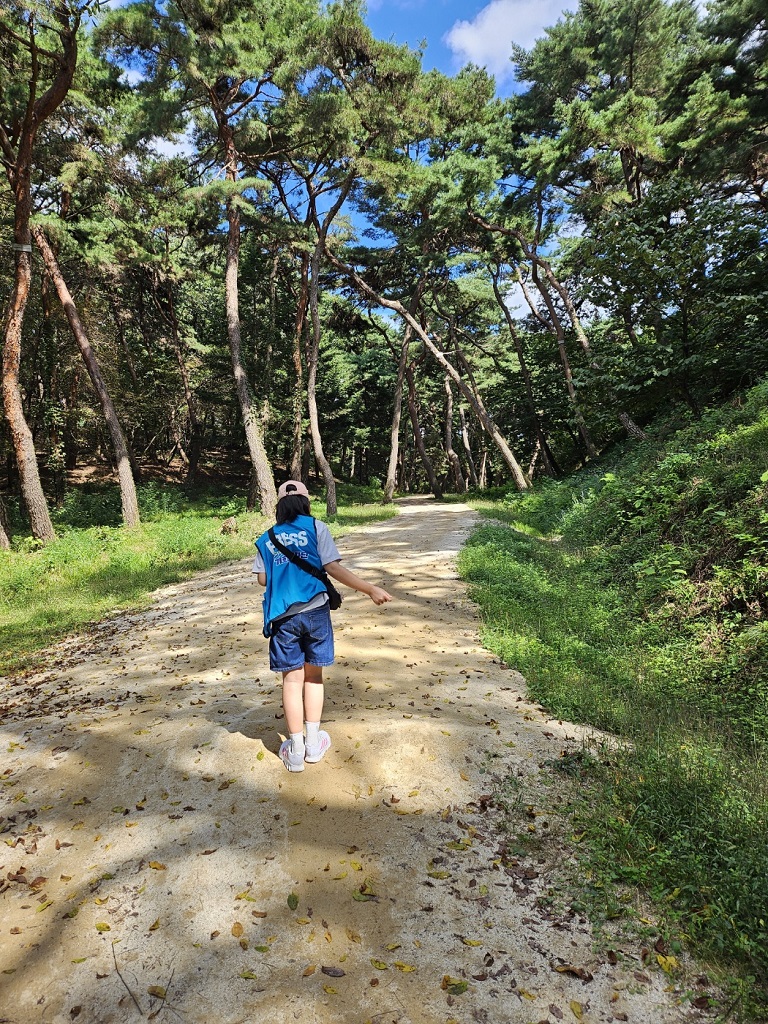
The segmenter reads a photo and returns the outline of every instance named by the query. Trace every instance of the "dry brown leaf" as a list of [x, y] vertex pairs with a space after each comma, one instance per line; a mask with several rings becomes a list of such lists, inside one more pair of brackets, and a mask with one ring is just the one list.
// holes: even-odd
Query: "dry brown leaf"
[[232, 926], [231, 933], [234, 937], [239, 938], [244, 934], [244, 929], [242, 924], [237, 920]]

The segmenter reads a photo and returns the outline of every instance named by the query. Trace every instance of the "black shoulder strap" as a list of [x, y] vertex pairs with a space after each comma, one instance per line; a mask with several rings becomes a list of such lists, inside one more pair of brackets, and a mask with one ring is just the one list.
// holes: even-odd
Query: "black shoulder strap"
[[300, 558], [296, 553], [285, 546], [278, 540], [271, 526], [268, 531], [268, 537], [275, 547], [278, 550], [288, 558], [290, 562], [305, 572], [327, 585], [328, 583], [328, 576], [324, 569], [319, 568], [308, 562], [308, 560]]

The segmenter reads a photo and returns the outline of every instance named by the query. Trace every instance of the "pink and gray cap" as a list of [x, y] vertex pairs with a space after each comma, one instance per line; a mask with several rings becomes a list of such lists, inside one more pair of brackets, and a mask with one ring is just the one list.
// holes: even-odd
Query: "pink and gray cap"
[[293, 480], [288, 480], [281, 484], [276, 495], [279, 500], [290, 495], [297, 495], [309, 498], [309, 493], [306, 487], [301, 481]]

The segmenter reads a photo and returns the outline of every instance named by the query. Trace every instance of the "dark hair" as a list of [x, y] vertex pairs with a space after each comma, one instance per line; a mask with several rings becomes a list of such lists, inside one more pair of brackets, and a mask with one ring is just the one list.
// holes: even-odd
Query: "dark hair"
[[278, 501], [276, 512], [276, 525], [280, 525], [293, 522], [300, 515], [305, 515], [309, 516], [311, 513], [309, 499], [301, 494], [289, 494]]

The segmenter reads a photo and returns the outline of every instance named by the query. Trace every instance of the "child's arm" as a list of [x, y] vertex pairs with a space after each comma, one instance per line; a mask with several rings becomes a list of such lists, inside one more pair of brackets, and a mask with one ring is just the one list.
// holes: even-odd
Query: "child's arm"
[[262, 587], [266, 587], [267, 579], [265, 572], [257, 572], [256, 575], [258, 584], [262, 586]]
[[391, 595], [383, 589], [367, 582], [342, 565], [339, 561], [333, 561], [324, 565], [327, 574], [337, 581], [370, 597], [377, 606], [393, 600]]

